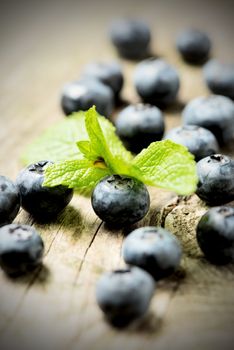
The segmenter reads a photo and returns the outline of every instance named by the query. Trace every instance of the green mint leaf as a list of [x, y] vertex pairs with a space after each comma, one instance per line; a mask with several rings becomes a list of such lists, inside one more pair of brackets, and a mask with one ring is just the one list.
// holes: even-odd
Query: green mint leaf
[[46, 168], [45, 173], [45, 179], [43, 183], [43, 186], [53, 187], [59, 185], [65, 185], [71, 188], [75, 188], [79, 193], [85, 195], [89, 195], [97, 183], [104, 177], [110, 174], [110, 172], [103, 162], [93, 162], [86, 159], [76, 160], [66, 161], [54, 164]]
[[94, 150], [90, 141], [78, 141], [77, 144], [77, 146], [79, 150], [84, 156], [87, 159], [92, 160], [94, 161], [98, 159], [99, 157], [98, 153]]
[[133, 165], [138, 168], [138, 179], [145, 183], [147, 185], [154, 186], [165, 189], [170, 190], [182, 195], [186, 195], [194, 193], [196, 189], [197, 181], [196, 164], [193, 155], [183, 146], [175, 143], [169, 140], [154, 142], [148, 148], [141, 151], [141, 153], [136, 156], [133, 162]]
[[75, 143], [80, 140], [88, 140], [88, 135], [85, 127], [84, 118], [84, 112], [78, 112], [54, 125], [50, 127], [39, 137], [30, 145], [27, 148], [21, 158], [24, 164], [26, 165], [42, 160], [50, 160], [56, 162], [67, 160], [84, 158], [82, 154], [78, 149]]
[[96, 111], [95, 107], [93, 107], [87, 111], [85, 121], [86, 127], [92, 147], [98, 153], [99, 157], [103, 158], [106, 164], [110, 170], [114, 173], [129, 175], [133, 175], [131, 167], [131, 161], [133, 157], [130, 152], [127, 151], [115, 133], [115, 129], [111, 122], [109, 122], [106, 118], [105, 122], [102, 120]]

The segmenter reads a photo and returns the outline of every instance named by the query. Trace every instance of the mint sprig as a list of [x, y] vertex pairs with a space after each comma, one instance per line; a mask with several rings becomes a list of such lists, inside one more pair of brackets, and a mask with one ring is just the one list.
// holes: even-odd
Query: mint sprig
[[62, 184], [75, 189], [85, 195], [89, 195], [93, 188], [104, 176], [115, 173], [134, 177], [148, 185], [170, 190], [183, 195], [188, 195], [195, 191], [197, 182], [196, 165], [194, 158], [185, 147], [168, 140], [155, 142], [141, 152], [134, 158], [132, 154], [126, 150], [122, 143], [116, 134], [114, 126], [106, 118], [99, 116], [94, 106], [86, 112], [75, 113], [72, 117], [67, 118], [58, 125], [49, 129], [37, 140], [28, 148], [23, 157], [24, 163], [31, 163], [43, 159], [49, 159], [56, 162], [45, 170], [45, 179], [43, 185], [51, 187]]

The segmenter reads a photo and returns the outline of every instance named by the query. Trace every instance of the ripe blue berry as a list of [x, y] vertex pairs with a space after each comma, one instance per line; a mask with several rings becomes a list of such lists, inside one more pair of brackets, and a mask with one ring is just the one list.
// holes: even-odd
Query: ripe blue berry
[[116, 175], [112, 175], [106, 177], [99, 182], [94, 189], [91, 200], [93, 209], [99, 218], [110, 225], [115, 226], [121, 226], [133, 224], [143, 218], [149, 210], [150, 200], [148, 191], [145, 185], [136, 179], [125, 176]]
[[44, 180], [44, 172], [47, 167], [53, 163], [49, 161], [42, 161], [30, 165], [22, 170], [19, 174], [16, 180], [17, 185], [20, 193], [22, 202], [22, 206], [25, 210], [36, 218], [46, 220], [56, 216], [59, 212], [65, 208], [71, 200], [73, 195], [73, 190], [61, 185], [54, 187], [43, 187], [42, 184]]
[[201, 218], [197, 226], [196, 233], [197, 241], [199, 246], [203, 252], [207, 259], [214, 263], [222, 264], [234, 261], [234, 229], [233, 231], [234, 223], [234, 208], [230, 207], [222, 206], [224, 207], [215, 207], [208, 210]]
[[162, 112], [155, 106], [140, 104], [131, 105], [122, 110], [117, 117], [116, 122], [116, 131], [119, 136], [125, 144], [128, 149], [133, 152], [136, 153], [140, 152], [142, 149], [147, 147], [152, 142], [161, 140], [164, 132], [164, 120]]
[[27, 225], [15, 224], [10, 224], [0, 228], [0, 265], [5, 272], [10, 275], [16, 275], [20, 274], [25, 273], [33, 269], [41, 263], [42, 258], [44, 250], [44, 245], [42, 240], [40, 236], [37, 232], [33, 227]]
[[110, 31], [110, 37], [113, 44], [116, 48], [120, 56], [130, 59], [140, 59], [146, 57], [149, 53], [149, 46], [151, 38], [150, 30], [146, 23], [139, 20], [133, 19], [121, 19], [113, 22]]
[[183, 112], [183, 120], [184, 124], [191, 124], [200, 126], [209, 129], [215, 136], [220, 145], [227, 144], [234, 140], [234, 105], [233, 101], [226, 97], [217, 95], [213, 95], [206, 97], [199, 97], [192, 100], [185, 108]]
[[194, 125], [185, 125], [178, 127], [174, 128], [168, 131], [163, 139], [169, 139], [175, 142], [183, 145], [188, 148], [189, 151], [195, 156], [195, 160], [198, 161], [205, 157], [219, 152], [219, 147], [216, 139], [214, 135], [207, 129]]
[[137, 266], [145, 270], [153, 276], [157, 280], [167, 276], [173, 272], [179, 265], [182, 253], [180, 244], [177, 238], [172, 234], [163, 228], [159, 227], [141, 227], [131, 232], [124, 241], [122, 250], [124, 259], [127, 264]]
[[177, 39], [176, 45], [178, 50], [182, 56], [184, 60], [190, 63], [200, 64], [207, 60], [209, 56], [211, 48], [211, 43], [210, 39], [207, 35], [207, 34], [199, 30], [195, 29], [189, 29], [180, 33]]
[[65, 85], [62, 93], [61, 102], [62, 108], [65, 114], [69, 115], [80, 110], [85, 111], [95, 105], [98, 112], [102, 115], [108, 117], [110, 116], [113, 110], [114, 106], [114, 100], [113, 93], [111, 88], [94, 78], [83, 78], [83, 79], [76, 81], [71, 82]]
[[4, 176], [0, 176], [0, 227], [2, 226], [10, 223], [14, 220], [18, 213], [20, 208], [20, 196], [17, 188], [13, 182], [9, 179]]
[[97, 284], [96, 291], [96, 297], [98, 305], [104, 313], [109, 322], [116, 327], [122, 327], [126, 326], [131, 322], [145, 314], [148, 309], [155, 287], [154, 279], [145, 271], [136, 267], [132, 267], [105, 273], [102, 275]]
[[215, 154], [207, 157], [201, 160], [197, 164], [197, 171], [199, 180], [197, 189], [196, 194], [203, 200], [210, 205], [219, 205], [227, 203], [234, 200], [234, 161], [227, 156], [219, 154]]
[[82, 76], [87, 77], [94, 78], [111, 88], [115, 97], [118, 98], [120, 92], [122, 88], [124, 80], [122, 70], [120, 65], [116, 62], [94, 62], [85, 66], [85, 67], [82, 73]]
[[165, 107], [171, 104], [175, 101], [180, 85], [179, 78], [178, 74], [174, 67], [173, 67], [165, 61], [161, 59], [150, 58], [143, 61], [137, 65], [134, 76], [134, 81], [135, 87], [138, 93], [144, 102], [162, 107]]
[[204, 67], [203, 72], [205, 81], [209, 89], [215, 94], [223, 95], [232, 99], [234, 99], [234, 64], [223, 63], [213, 59], [208, 62]]

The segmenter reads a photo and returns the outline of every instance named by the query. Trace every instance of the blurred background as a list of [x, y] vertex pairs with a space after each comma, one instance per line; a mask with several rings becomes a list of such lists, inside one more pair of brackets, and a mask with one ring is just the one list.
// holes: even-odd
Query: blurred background
[[[80, 1], [76, 0], [58, 1], [12, 1], [2, 0], [0, 14], [0, 40], [1, 44], [0, 55], [0, 118], [4, 126], [0, 133], [0, 138], [5, 144], [6, 150], [8, 141], [10, 153], [14, 149], [12, 166], [10, 163], [5, 171], [6, 175], [16, 174], [19, 166], [14, 159], [19, 159], [25, 144], [29, 143], [49, 125], [59, 118], [63, 117], [59, 101], [61, 89], [64, 83], [78, 78], [81, 69], [86, 63], [97, 60], [108, 60], [119, 59], [108, 38], [108, 30], [113, 19], [120, 17], [135, 17], [145, 20], [150, 26], [152, 33], [152, 53], [165, 58], [179, 69], [182, 79], [182, 83], [180, 91], [180, 98], [184, 104], [197, 95], [194, 85], [200, 85], [200, 94], [207, 91], [202, 84], [201, 69], [183, 64], [181, 59], [175, 49], [175, 38], [179, 31], [187, 27], [195, 27], [207, 32], [213, 43], [213, 56], [230, 62], [234, 61], [233, 31], [234, 15], [234, 2], [227, 0], [220, 1], [210, 0], [187, 1], [183, 0], [156, 0]], [[137, 100], [132, 81], [132, 72], [136, 64], [125, 60], [121, 60], [126, 78], [123, 94], [125, 99], [132, 102]], [[18, 127], [19, 139], [9, 140], [8, 134], [14, 132]], [[5, 161], [5, 155], [0, 155], [0, 169]]]
[[[0, 55], [0, 116], [3, 127], [0, 132], [0, 138], [4, 143], [14, 159], [3, 172], [7, 175], [15, 175], [20, 165], [16, 162], [25, 146], [43, 131], [47, 126], [63, 116], [59, 101], [62, 85], [68, 81], [77, 79], [82, 68], [86, 63], [97, 60], [108, 60], [119, 59], [108, 38], [108, 30], [113, 19], [120, 17], [135, 17], [145, 20], [150, 26], [152, 33], [152, 53], [165, 58], [179, 69], [182, 79], [182, 83], [180, 91], [180, 98], [184, 104], [197, 95], [194, 85], [200, 85], [200, 95], [205, 87], [201, 87], [201, 69], [183, 64], [175, 48], [175, 38], [179, 31], [187, 27], [195, 27], [207, 32], [213, 43], [213, 56], [232, 62], [234, 58], [233, 35], [234, 11], [234, 2], [227, 0], [220, 1], [210, 0], [187, 1], [183, 0], [155, 0], [81, 1], [75, 0], [59, 1], [29, 1], [25, 0], [17, 1], [2, 0], [0, 14], [0, 40], [1, 44]], [[137, 100], [132, 81], [132, 72], [136, 64], [125, 60], [121, 60], [126, 78], [123, 94], [125, 99], [132, 102]], [[5, 155], [0, 154], [0, 169], [5, 165]], [[10, 140], [8, 135], [12, 132], [20, 136]]]
[[[208, 0], [204, 1], [200, 0], [193, 1], [189, 0], [143, 0], [94, 1], [88, 0], [84, 1], [74, 0], [60, 1], [29, 1], [25, 0], [17, 1], [1, 0], [1, 58], [4, 59], [8, 53], [4, 49], [4, 45], [9, 46], [9, 42], [16, 47], [12, 54], [17, 52], [18, 59], [29, 50], [42, 50], [46, 48], [46, 43], [53, 38], [53, 45], [49, 50], [58, 55], [65, 50], [71, 50], [71, 42], [74, 50], [66, 53], [82, 56], [81, 52], [88, 49], [90, 53], [94, 52], [93, 46], [100, 46], [99, 56], [103, 55], [102, 51], [107, 41], [107, 30], [110, 23], [113, 18], [122, 16], [139, 17], [146, 20], [153, 29], [153, 36], [155, 40], [155, 49], [163, 47], [160, 42], [162, 37], [166, 39], [169, 45], [173, 44], [175, 35], [177, 31], [191, 25], [208, 31], [218, 44], [217, 50], [223, 46], [229, 46], [225, 50], [226, 57], [233, 54], [232, 36], [233, 28], [233, 16], [234, 2], [229, 0]], [[222, 56], [221, 49], [218, 55]]]

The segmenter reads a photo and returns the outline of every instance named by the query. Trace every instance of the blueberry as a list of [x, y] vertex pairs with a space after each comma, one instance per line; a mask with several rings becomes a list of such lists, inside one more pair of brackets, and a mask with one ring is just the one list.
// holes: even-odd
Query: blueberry
[[219, 152], [219, 147], [216, 139], [214, 135], [207, 129], [194, 125], [186, 125], [184, 126], [180, 126], [172, 129], [167, 132], [164, 139], [169, 139], [175, 142], [183, 145], [188, 148], [189, 151], [195, 156], [195, 160], [198, 161], [205, 157]]
[[29, 271], [33, 269], [41, 263], [42, 258], [44, 250], [44, 245], [41, 237], [33, 227], [27, 225], [15, 224], [10, 224], [0, 228], [0, 265], [5, 272], [10, 275], [18, 275]]
[[207, 34], [199, 30], [195, 29], [189, 29], [182, 32], [178, 35], [176, 45], [178, 50], [182, 56], [184, 60], [190, 63], [200, 64], [204, 62], [208, 59], [210, 53], [211, 47], [211, 43], [210, 39], [207, 35]]
[[62, 93], [61, 102], [62, 108], [65, 114], [68, 115], [72, 114], [74, 112], [82, 110], [85, 111], [95, 105], [98, 112], [102, 115], [108, 117], [110, 116], [113, 110], [114, 106], [114, 100], [113, 93], [110, 87], [107, 86], [98, 80], [93, 78], [84, 78], [77, 81], [71, 82], [65, 85]]
[[134, 76], [134, 83], [137, 91], [140, 96], [144, 102], [162, 107], [166, 107], [175, 101], [180, 85], [179, 78], [178, 74], [174, 67], [173, 67], [165, 61], [161, 59], [150, 58], [143, 61], [137, 65]]
[[136, 19], [120, 19], [113, 22], [110, 31], [110, 37], [113, 44], [116, 48], [120, 56], [130, 59], [139, 59], [143, 58], [147, 56], [149, 52], [149, 46], [151, 38], [150, 30], [146, 23]]
[[145, 148], [152, 142], [161, 140], [164, 132], [164, 120], [162, 112], [155, 106], [140, 104], [132, 105], [127, 107], [121, 111], [116, 120], [116, 131], [119, 136], [125, 144], [128, 149], [133, 152], [136, 153], [140, 152], [143, 148]]
[[44, 172], [47, 167], [53, 163], [49, 161], [42, 161], [30, 165], [22, 170], [19, 174], [16, 180], [17, 185], [20, 193], [21, 194], [22, 206], [25, 210], [36, 218], [46, 220], [56, 216], [59, 212], [65, 208], [71, 200], [73, 195], [73, 190], [61, 185], [54, 187], [43, 187], [42, 184], [44, 180]]
[[199, 97], [192, 100], [185, 108], [183, 112], [183, 120], [184, 124], [189, 124], [198, 125], [208, 129], [216, 136], [216, 138], [220, 145], [227, 144], [234, 140], [234, 105], [233, 101], [223, 96], [216, 95], [212, 95], [207, 97]]
[[145, 270], [153, 276], [157, 280], [167, 276], [173, 272], [179, 265], [182, 253], [180, 244], [177, 238], [172, 234], [163, 228], [159, 227], [155, 227], [141, 227], [131, 232], [124, 241], [122, 250], [124, 259], [127, 264], [137, 266]]
[[0, 227], [2, 226], [10, 223], [14, 220], [18, 213], [20, 208], [20, 196], [17, 188], [13, 182], [9, 179], [4, 176], [0, 176]]
[[234, 64], [223, 63], [216, 60], [210, 60], [204, 67], [203, 72], [205, 81], [209, 89], [215, 94], [223, 95], [232, 99], [234, 99]]
[[196, 194], [209, 205], [219, 205], [227, 203], [234, 200], [234, 161], [227, 156], [219, 154], [215, 154], [202, 159], [197, 164], [197, 171], [199, 180], [197, 189]]
[[215, 207], [208, 210], [201, 218], [197, 226], [196, 232], [196, 236], [198, 244], [207, 259], [214, 263], [223, 264], [234, 261], [234, 229], [233, 231], [234, 223], [234, 208], [226, 206], [221, 207]]
[[148, 191], [145, 185], [136, 179], [130, 177], [117, 175], [112, 175], [104, 178], [97, 184], [93, 191], [91, 200], [93, 208], [98, 217], [109, 225], [118, 226], [130, 225], [140, 220], [145, 216], [149, 209], [150, 199]]
[[86, 77], [94, 78], [111, 88], [115, 97], [118, 98], [120, 92], [122, 88], [124, 80], [122, 71], [121, 67], [118, 63], [114, 62], [94, 62], [85, 66], [85, 67], [82, 73], [83, 76]]
[[155, 286], [153, 278], [145, 271], [136, 267], [132, 267], [105, 273], [102, 275], [97, 284], [96, 291], [96, 298], [99, 306], [109, 321], [113, 325], [117, 327], [123, 327], [128, 325], [129, 323], [142, 316], [146, 313], [153, 295]]

